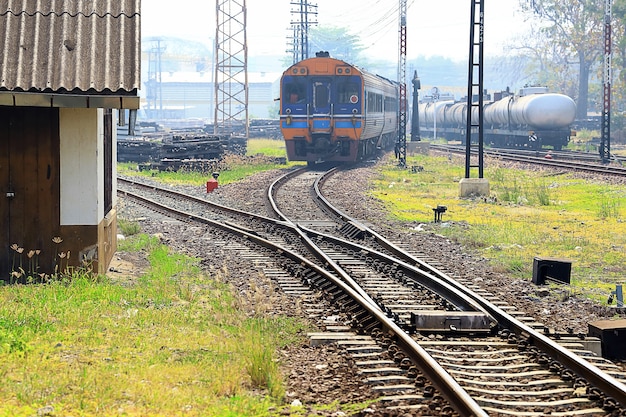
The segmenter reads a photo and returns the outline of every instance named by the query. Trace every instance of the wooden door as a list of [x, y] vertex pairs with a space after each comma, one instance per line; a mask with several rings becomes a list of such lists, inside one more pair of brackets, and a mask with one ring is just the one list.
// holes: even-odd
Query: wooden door
[[[51, 240], [58, 235], [60, 227], [59, 132], [59, 109], [27, 107], [0, 107], [0, 278], [7, 279], [12, 271], [18, 271], [20, 267], [29, 275], [54, 272], [54, 265], [56, 254], [56, 245]], [[36, 252], [32, 257], [27, 256], [32, 251]], [[23, 248], [21, 253], [13, 248]]]

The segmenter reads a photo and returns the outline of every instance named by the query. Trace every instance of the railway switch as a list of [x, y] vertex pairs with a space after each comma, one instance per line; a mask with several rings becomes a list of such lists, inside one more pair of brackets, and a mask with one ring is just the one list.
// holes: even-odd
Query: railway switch
[[491, 332], [493, 323], [492, 318], [488, 315], [482, 312], [464, 311], [450, 311], [424, 310], [411, 312], [410, 322], [415, 331], [441, 333], [456, 333], [460, 332], [469, 333], [486, 333]]

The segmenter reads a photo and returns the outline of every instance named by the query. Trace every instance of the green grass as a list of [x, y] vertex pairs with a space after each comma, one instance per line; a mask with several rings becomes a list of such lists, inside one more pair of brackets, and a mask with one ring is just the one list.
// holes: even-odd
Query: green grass
[[[198, 260], [172, 251], [155, 238], [139, 233], [119, 242], [119, 251], [145, 252], [151, 266], [143, 275], [131, 281], [117, 282], [111, 278], [78, 273], [40, 285], [13, 285], [0, 287], [0, 374], [4, 378], [0, 388], [0, 416], [38, 416], [45, 407], [51, 407], [53, 415], [107, 416], [258, 416], [303, 415], [304, 410], [284, 404], [286, 384], [277, 352], [288, 345], [302, 343], [304, 332], [311, 330], [298, 318], [264, 314], [271, 309], [272, 285], [260, 289], [252, 285], [246, 299], [239, 298], [225, 280], [230, 273], [224, 268], [207, 275], [200, 270]], [[343, 404], [310, 406], [319, 410], [356, 410], [364, 408], [365, 404]]]
[[120, 242], [120, 250], [147, 251], [151, 266], [148, 271], [131, 285], [120, 285], [106, 278], [79, 274], [42, 285], [17, 285], [0, 287], [0, 374], [4, 380], [0, 387], [0, 416], [33, 416], [41, 407], [52, 406], [56, 415], [106, 416], [129, 415], [173, 416], [178, 415], [207, 416], [269, 416], [269, 407], [281, 410], [285, 384], [276, 355], [276, 350], [292, 343], [299, 343], [307, 327], [297, 319], [279, 316], [270, 317], [245, 313], [249, 308], [222, 279], [228, 271], [217, 271], [214, 276], [206, 276], [200, 270], [196, 259], [172, 252], [153, 238], [138, 234]]
[[607, 296], [617, 283], [623, 282], [626, 268], [623, 262], [626, 245], [626, 226], [623, 203], [626, 191], [620, 186], [584, 181], [569, 174], [555, 175], [551, 172], [525, 171], [499, 167], [490, 161], [486, 163], [485, 176], [490, 186], [490, 197], [483, 199], [459, 199], [459, 181], [464, 175], [464, 158], [422, 156], [409, 156], [406, 164], [424, 166], [424, 172], [414, 173], [397, 167], [394, 160], [380, 169], [380, 176], [372, 182], [371, 193], [385, 203], [391, 217], [409, 224], [433, 222], [433, 207], [444, 204], [449, 209], [443, 216], [444, 223], [437, 228], [437, 232], [450, 237], [470, 248], [474, 248], [501, 270], [510, 272], [519, 277], [530, 279], [534, 256], [571, 259], [573, 289], [599, 301], [606, 302]]
[[275, 157], [285, 157], [286, 155], [285, 145], [283, 140], [265, 139], [249, 139], [247, 146], [247, 155], [255, 155], [260, 154]]

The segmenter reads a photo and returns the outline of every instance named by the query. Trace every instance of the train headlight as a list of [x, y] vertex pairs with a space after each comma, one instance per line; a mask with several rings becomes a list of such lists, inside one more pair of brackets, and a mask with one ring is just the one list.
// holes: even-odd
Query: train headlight
[[287, 115], [286, 120], [286, 124], [289, 125], [291, 124], [292, 120], [291, 112], [292, 112], [290, 108], [287, 108], [285, 112], [286, 112]]
[[357, 109], [353, 109], [352, 112], [353, 114], [351, 119], [352, 121], [353, 126], [356, 126], [356, 122], [357, 120], [356, 116], [357, 112]]

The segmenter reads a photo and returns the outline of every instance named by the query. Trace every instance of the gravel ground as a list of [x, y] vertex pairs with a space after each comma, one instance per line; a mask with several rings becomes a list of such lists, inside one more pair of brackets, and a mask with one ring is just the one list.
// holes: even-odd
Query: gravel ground
[[[438, 234], [436, 225], [423, 225], [421, 233], [414, 230], [417, 225], [397, 224], [388, 220], [381, 203], [365, 195], [368, 179], [377, 174], [371, 165], [342, 172], [327, 183], [329, 198], [352, 216], [373, 225], [382, 234], [400, 241], [409, 241], [415, 248], [448, 265], [446, 272], [451, 275], [469, 278], [548, 327], [560, 333], [587, 333], [587, 323], [595, 320], [611, 318], [614, 311], [590, 301], [566, 294], [560, 290], [534, 286], [529, 280], [514, 279], [489, 267], [485, 260], [468, 249]], [[291, 299], [276, 291], [262, 274], [250, 272], [256, 269], [253, 265], [246, 265], [236, 254], [222, 253], [220, 249], [206, 246], [211, 243], [198, 238], [201, 232], [143, 211], [121, 199], [118, 204], [120, 218], [141, 219], [142, 232], [158, 234], [165, 243], [177, 250], [202, 258], [206, 268], [231, 283], [248, 303], [250, 314], [281, 314], [293, 316], [303, 314]], [[298, 401], [304, 404], [338, 402], [347, 404], [375, 398], [344, 354], [333, 346], [311, 348], [306, 345], [291, 347], [282, 352], [288, 384], [287, 401]], [[205, 197], [215, 202], [266, 215], [264, 196], [267, 186], [281, 171], [268, 171], [239, 182], [222, 186], [208, 195], [203, 187], [183, 187], [186, 192]], [[146, 265], [139, 255], [118, 252], [112, 265], [113, 275], [121, 279], [133, 271], [138, 272]], [[310, 412], [310, 416], [341, 416], [341, 412], [329, 411], [324, 414]], [[373, 407], [360, 415], [392, 415], [387, 413], [377, 413]]]

